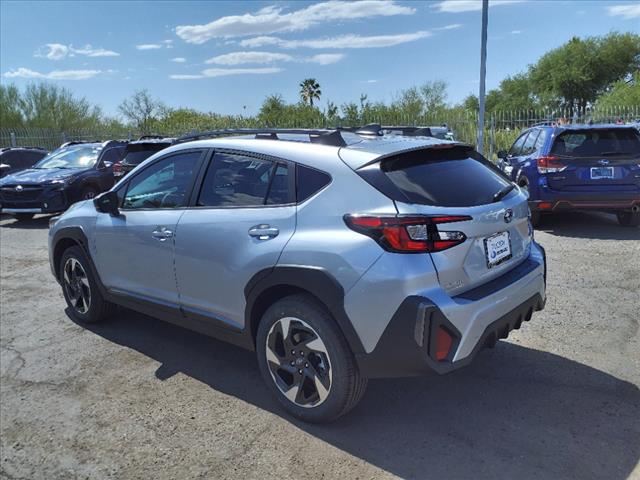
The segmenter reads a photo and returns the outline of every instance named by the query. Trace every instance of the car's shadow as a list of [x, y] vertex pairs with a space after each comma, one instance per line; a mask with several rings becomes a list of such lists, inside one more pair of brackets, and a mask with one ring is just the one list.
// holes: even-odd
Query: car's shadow
[[299, 428], [350, 454], [403, 478], [519, 478], [589, 478], [626, 479], [640, 458], [640, 391], [636, 386], [598, 370], [553, 354], [502, 342], [495, 349], [482, 352], [470, 366], [448, 375], [423, 378], [379, 380], [371, 381], [364, 399], [354, 411], [330, 425], [309, 425], [290, 418], [280, 409], [263, 383], [253, 353], [124, 309], [106, 323], [84, 326], [105, 339], [135, 350], [161, 363], [155, 374], [160, 381], [180, 372], [208, 385], [215, 390], [231, 395], [288, 419]]
[[27, 220], [17, 220], [13, 217], [9, 215], [2, 214], [1, 218], [2, 222], [0, 225], [3, 228], [35, 229], [49, 229], [49, 221], [52, 215], [38, 215], [31, 219]]
[[619, 225], [615, 215], [601, 212], [563, 212], [546, 215], [542, 215], [540, 226], [535, 229], [554, 235], [567, 237], [591, 239], [632, 240], [640, 240], [640, 227], [626, 227]]

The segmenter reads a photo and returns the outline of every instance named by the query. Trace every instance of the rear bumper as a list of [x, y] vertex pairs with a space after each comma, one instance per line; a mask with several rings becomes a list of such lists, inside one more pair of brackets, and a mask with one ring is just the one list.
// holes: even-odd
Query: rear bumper
[[[546, 301], [546, 257], [543, 247], [533, 243], [531, 256], [521, 265], [483, 286], [455, 297], [430, 297], [419, 295], [407, 297], [396, 311], [373, 351], [355, 356], [362, 374], [371, 378], [425, 375], [432, 373], [444, 374], [469, 364], [482, 348], [492, 345], [501, 338], [506, 338], [510, 331], [520, 328], [522, 323], [531, 319], [534, 312], [543, 309]], [[435, 347], [435, 333], [442, 326], [454, 339], [446, 359], [440, 361], [436, 360]]]
[[640, 207], [640, 192], [623, 192], [601, 191], [577, 192], [563, 192], [546, 188], [541, 188], [539, 198], [529, 201], [529, 206], [532, 211], [556, 211], [579, 210], [629, 210], [636, 206]]

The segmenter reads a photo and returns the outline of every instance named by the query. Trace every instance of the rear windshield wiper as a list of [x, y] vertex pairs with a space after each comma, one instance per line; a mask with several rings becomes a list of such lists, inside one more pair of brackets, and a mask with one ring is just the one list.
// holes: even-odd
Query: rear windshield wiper
[[493, 198], [493, 202], [497, 202], [499, 201], [508, 195], [515, 187], [513, 183], [506, 186], [495, 194], [494, 194]]

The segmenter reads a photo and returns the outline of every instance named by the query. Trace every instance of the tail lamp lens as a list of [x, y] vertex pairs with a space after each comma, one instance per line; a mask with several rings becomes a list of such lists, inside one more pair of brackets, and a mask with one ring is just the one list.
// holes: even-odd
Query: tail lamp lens
[[545, 156], [537, 159], [537, 166], [539, 173], [543, 174], [548, 173], [555, 173], [564, 171], [568, 167], [559, 157], [553, 156]]
[[345, 215], [344, 220], [347, 226], [353, 230], [373, 238], [386, 250], [398, 253], [422, 253], [442, 251], [464, 242], [467, 238], [462, 231], [440, 231], [437, 225], [472, 220], [470, 216], [457, 215], [453, 216], [379, 216], [357, 215]]
[[446, 329], [440, 326], [436, 330], [436, 346], [435, 356], [437, 361], [444, 361], [448, 356], [450, 351], [453, 344], [453, 338]]

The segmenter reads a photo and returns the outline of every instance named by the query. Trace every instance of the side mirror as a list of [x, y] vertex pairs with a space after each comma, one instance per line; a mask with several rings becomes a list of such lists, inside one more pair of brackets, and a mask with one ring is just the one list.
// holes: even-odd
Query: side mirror
[[119, 215], [118, 202], [118, 197], [116, 191], [108, 191], [94, 198], [94, 205], [97, 211], [103, 213], [107, 213], [111, 215]]
[[508, 155], [506, 150], [499, 150], [497, 153], [497, 157], [500, 159], [506, 159]]

